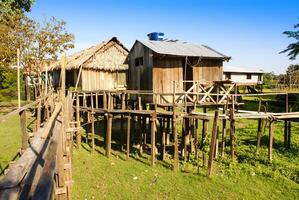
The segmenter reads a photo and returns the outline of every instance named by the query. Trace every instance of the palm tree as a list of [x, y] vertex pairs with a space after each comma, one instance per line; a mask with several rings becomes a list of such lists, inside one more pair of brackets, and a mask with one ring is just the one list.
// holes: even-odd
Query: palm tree
[[286, 35], [287, 35], [288, 38], [293, 38], [297, 41], [296, 42], [289, 44], [286, 49], [280, 52], [280, 53], [284, 53], [288, 52], [289, 59], [293, 60], [296, 59], [296, 58], [299, 53], [299, 23], [295, 25], [294, 24], [295, 31], [286, 31], [282, 33]]

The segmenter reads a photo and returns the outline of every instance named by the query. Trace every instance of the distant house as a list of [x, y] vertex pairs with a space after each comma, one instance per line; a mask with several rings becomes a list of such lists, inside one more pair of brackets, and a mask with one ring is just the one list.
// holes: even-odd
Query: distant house
[[[85, 91], [98, 90], [110, 90], [122, 88], [126, 88], [126, 75], [128, 67], [124, 62], [128, 54], [127, 48], [115, 37], [114, 37], [109, 40], [105, 41], [100, 44], [96, 45], [67, 57], [66, 72], [66, 85], [69, 87], [75, 87], [78, 81], [78, 87]], [[54, 87], [59, 85], [60, 77], [61, 61], [56, 61], [49, 66], [49, 71], [51, 71], [53, 78], [53, 83]]]
[[224, 66], [223, 73], [223, 80], [231, 80], [231, 81], [236, 83], [239, 85], [258, 85], [263, 83], [263, 76], [264, 72], [261, 70], [243, 69], [245, 68], [232, 67]]
[[[180, 85], [184, 81], [193, 81], [210, 82], [222, 80], [223, 76], [223, 62], [229, 60], [229, 57], [205, 45], [196, 45], [188, 43], [181, 43], [173, 40], [169, 41], [161, 40], [163, 41], [146, 40], [144, 41], [136, 40], [128, 55], [129, 70], [128, 71], [128, 88], [134, 90], [151, 90], [154, 92], [165, 93], [169, 93], [173, 91], [173, 84], [176, 80]], [[183, 89], [188, 89], [191, 84], [185, 84]]]

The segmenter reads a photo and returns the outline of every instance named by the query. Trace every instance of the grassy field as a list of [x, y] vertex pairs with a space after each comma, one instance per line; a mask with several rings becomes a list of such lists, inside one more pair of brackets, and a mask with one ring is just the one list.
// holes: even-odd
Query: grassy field
[[3, 176], [3, 171], [7, 166], [11, 160], [12, 160], [16, 157], [21, 146], [21, 134], [20, 129], [19, 116], [14, 116], [12, 117], [6, 121], [0, 123], [0, 149], [1, 147], [0, 154], [0, 177]]
[[[277, 122], [275, 126], [274, 159], [272, 163], [267, 162], [267, 143], [268, 133], [266, 128], [262, 138], [262, 145], [259, 154], [255, 154], [256, 128], [257, 120], [242, 120], [237, 122], [236, 139], [237, 146], [236, 151], [237, 158], [235, 162], [231, 162], [227, 155], [223, 158], [218, 158], [215, 163], [214, 174], [212, 178], [206, 178], [206, 169], [201, 167], [197, 167], [202, 161], [197, 162], [192, 158], [187, 162], [180, 162], [180, 172], [173, 172], [171, 169], [171, 159], [169, 158], [165, 161], [158, 161], [157, 165], [153, 168], [149, 166], [150, 161], [148, 155], [141, 156], [136, 153], [131, 154], [129, 161], [124, 160], [125, 154], [118, 151], [118, 146], [114, 144], [113, 156], [109, 159], [104, 156], [104, 149], [101, 147], [97, 147], [94, 153], [90, 153], [90, 147], [84, 142], [80, 150], [74, 149], [74, 180], [73, 195], [74, 199], [204, 199], [202, 198], [212, 199], [297, 199], [299, 195], [299, 160], [298, 156], [299, 150], [299, 146], [298, 125], [292, 127], [292, 149], [286, 150], [283, 146], [283, 123]], [[97, 135], [96, 142], [102, 145], [103, 139]], [[118, 134], [118, 125], [115, 125], [113, 132], [114, 136]], [[97, 126], [97, 133], [103, 133], [102, 125]], [[229, 153], [229, 147], [227, 147], [225, 152]]]
[[[197, 162], [192, 156], [188, 162], [180, 161], [180, 172], [171, 171], [172, 159], [170, 154], [164, 162], [159, 160], [154, 168], [149, 165], [150, 161], [150, 156], [144, 153], [141, 157], [134, 149], [129, 160], [125, 161], [125, 154], [118, 151], [120, 123], [113, 123], [113, 155], [109, 159], [104, 156], [103, 141], [103, 123], [96, 124], [96, 138], [97, 150], [91, 154], [89, 145], [84, 142], [79, 150], [74, 148], [73, 155], [73, 174], [74, 184], [72, 190], [73, 199], [205, 199], [298, 199], [299, 195], [299, 124], [292, 123], [292, 144], [291, 149], [284, 149], [283, 144], [283, 122], [276, 122], [274, 129], [274, 139], [273, 162], [269, 163], [267, 159], [268, 128], [263, 131], [261, 148], [258, 155], [255, 152], [257, 120], [238, 120], [236, 124], [236, 161], [231, 162], [228, 156], [229, 147], [225, 148], [226, 154], [224, 158], [218, 158], [214, 163], [214, 169], [212, 178], [206, 178], [206, 168], [201, 167], [201, 157]], [[1, 171], [14, 158], [21, 146], [19, 117], [15, 116], [0, 124], [0, 166]], [[275, 98], [269, 105], [270, 110], [274, 109], [279, 111], [283, 110], [283, 106], [274, 108]], [[248, 99], [247, 105], [254, 110], [256, 106], [252, 99]], [[208, 138], [210, 138], [211, 122], [209, 125]], [[85, 127], [85, 132], [90, 133], [90, 127]], [[229, 143], [229, 136], [226, 142]]]

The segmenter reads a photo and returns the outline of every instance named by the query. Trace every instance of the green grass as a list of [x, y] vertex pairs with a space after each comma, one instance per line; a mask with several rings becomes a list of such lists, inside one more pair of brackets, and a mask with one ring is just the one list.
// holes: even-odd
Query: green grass
[[[73, 160], [74, 164], [73, 179], [74, 177], [73, 195], [73, 199], [191, 199], [296, 199], [299, 195], [299, 157], [298, 159], [299, 147], [298, 124], [292, 128], [292, 147], [289, 151], [283, 147], [283, 123], [277, 122], [275, 126], [275, 138], [273, 156], [273, 162], [269, 163], [267, 159], [267, 140], [268, 130], [266, 129], [262, 137], [262, 145], [258, 155], [255, 152], [256, 130], [257, 120], [237, 120], [236, 141], [237, 145], [236, 150], [236, 161], [231, 162], [228, 156], [229, 146], [225, 150], [227, 153], [224, 158], [218, 158], [214, 163], [213, 178], [206, 178], [206, 169], [201, 167], [197, 167], [198, 163], [201, 163], [201, 157], [197, 163], [192, 156], [189, 162], [180, 161], [180, 172], [173, 172], [171, 169], [171, 156], [164, 161], [159, 161], [155, 167], [149, 166], [150, 160], [148, 155], [139, 156], [137, 152], [133, 152], [129, 160], [125, 161], [125, 154], [118, 151], [117, 141], [113, 143], [113, 156], [109, 159], [104, 156], [104, 148], [97, 146], [95, 153], [90, 153], [90, 148], [87, 144], [83, 143], [80, 150], [74, 149]], [[113, 132], [113, 139], [117, 139], [119, 124], [115, 124]], [[103, 145], [103, 138], [96, 135], [96, 143]], [[96, 126], [96, 133], [103, 133], [103, 126]], [[89, 127], [85, 131], [90, 132]]]
[[0, 156], [0, 177], [3, 176], [3, 171], [6, 167], [14, 158], [18, 153], [21, 146], [21, 132], [20, 127], [19, 116], [18, 115], [12, 117], [6, 121], [0, 123], [0, 149], [1, 147]]

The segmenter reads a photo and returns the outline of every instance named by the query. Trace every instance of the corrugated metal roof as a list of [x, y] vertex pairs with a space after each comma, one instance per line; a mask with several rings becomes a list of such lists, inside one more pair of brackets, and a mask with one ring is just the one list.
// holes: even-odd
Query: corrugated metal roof
[[138, 41], [149, 48], [155, 52], [159, 54], [169, 55], [182, 56], [199, 57], [216, 58], [229, 59], [229, 57], [205, 45], [196, 45], [188, 43], [173, 42], [167, 41], [160, 41], [142, 40], [144, 41], [136, 40]]
[[223, 68], [223, 72], [242, 73], [259, 73], [261, 74], [265, 72], [262, 70], [248, 69], [237, 67], [228, 66], [224, 66]]

